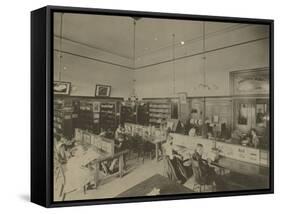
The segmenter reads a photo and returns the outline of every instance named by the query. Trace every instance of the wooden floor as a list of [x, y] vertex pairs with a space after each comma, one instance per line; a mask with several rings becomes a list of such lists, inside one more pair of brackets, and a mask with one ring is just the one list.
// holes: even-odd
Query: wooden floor
[[129, 189], [122, 193], [117, 196], [118, 197], [130, 197], [145, 196], [150, 195], [151, 192], [155, 189], [157, 193], [158, 194], [151, 194], [154, 195], [164, 195], [175, 194], [192, 193], [193, 191], [182, 185], [175, 182], [171, 181], [167, 178], [159, 174], [156, 174], [142, 182]]
[[[163, 161], [157, 161], [146, 158], [144, 162], [135, 160], [128, 163], [132, 166], [131, 171], [121, 178], [115, 177], [105, 181], [96, 189], [90, 189], [84, 194], [82, 187], [70, 192], [66, 195], [65, 200], [84, 200], [91, 199], [112, 198], [117, 197], [138, 196], [145, 195], [150, 192], [153, 188], [160, 189], [160, 194], [175, 194], [175, 191], [179, 193], [189, 193], [194, 188], [195, 180], [193, 176], [189, 179], [183, 185], [179, 184], [172, 184], [165, 178], [163, 178], [163, 170], [164, 168]], [[251, 176], [240, 174], [236, 172], [230, 172], [229, 174], [222, 176], [222, 183], [217, 186], [216, 191], [233, 191], [253, 189], [261, 189], [268, 188], [268, 176]], [[69, 172], [68, 180], [78, 177], [74, 176], [76, 172], [72, 172], [73, 176]], [[213, 190], [210, 188], [206, 187], [203, 192], [209, 192]]]

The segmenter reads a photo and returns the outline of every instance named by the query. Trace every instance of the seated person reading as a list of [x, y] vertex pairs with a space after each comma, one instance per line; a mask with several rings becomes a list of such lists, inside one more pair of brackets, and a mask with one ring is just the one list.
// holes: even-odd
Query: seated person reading
[[124, 146], [125, 142], [125, 131], [124, 127], [120, 124], [119, 125], [115, 132], [115, 143], [116, 153], [120, 152], [120, 151], [124, 150], [125, 144]]
[[56, 144], [56, 148], [58, 160], [61, 164], [65, 164], [67, 161], [69, 155], [68, 154], [66, 147], [65, 140], [59, 136], [57, 135], [55, 138]]
[[194, 127], [192, 127], [189, 131], [188, 135], [194, 137], [196, 136], [196, 128]]

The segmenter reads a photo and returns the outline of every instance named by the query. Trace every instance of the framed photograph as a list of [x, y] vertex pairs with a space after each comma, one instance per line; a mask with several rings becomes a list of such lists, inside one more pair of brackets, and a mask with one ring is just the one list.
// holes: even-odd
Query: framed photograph
[[187, 93], [185, 92], [181, 92], [179, 93], [178, 94], [180, 103], [183, 104], [187, 104]]
[[106, 85], [96, 85], [95, 92], [95, 96], [98, 97], [110, 97], [111, 87], [112, 86]]
[[[31, 12], [31, 128], [31, 201], [42, 206], [51, 207], [166, 200], [274, 193], [274, 140], [273, 65], [274, 55], [273, 20], [195, 15], [82, 8], [54, 6], [48, 6]], [[135, 112], [132, 118], [132, 106]], [[76, 89], [71, 91], [71, 85]]]
[[54, 81], [53, 87], [54, 94], [59, 95], [70, 95], [70, 93], [71, 83], [69, 82]]

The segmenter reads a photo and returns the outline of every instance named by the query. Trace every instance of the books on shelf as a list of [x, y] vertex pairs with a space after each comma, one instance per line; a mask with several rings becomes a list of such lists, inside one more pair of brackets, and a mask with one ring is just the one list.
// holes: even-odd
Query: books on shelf
[[171, 118], [171, 109], [172, 111], [171, 103], [162, 103], [152, 102], [150, 103], [149, 104], [149, 122], [150, 124], [154, 124], [158, 126], [164, 121], [166, 121]]

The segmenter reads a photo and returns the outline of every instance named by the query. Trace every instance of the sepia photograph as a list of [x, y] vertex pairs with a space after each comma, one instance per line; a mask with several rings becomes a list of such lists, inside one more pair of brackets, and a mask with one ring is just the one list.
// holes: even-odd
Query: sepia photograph
[[237, 192], [271, 189], [271, 149], [272, 144], [270, 135], [271, 105], [270, 83], [271, 78], [270, 57], [270, 25], [264, 24], [217, 20], [213, 21], [194, 19], [158, 18], [154, 16], [136, 16], [62, 12], [54, 12], [52, 20], [53, 34], [53, 94], [52, 98], [53, 112], [52, 184], [53, 202], [61, 202], [126, 198], [166, 196]]

